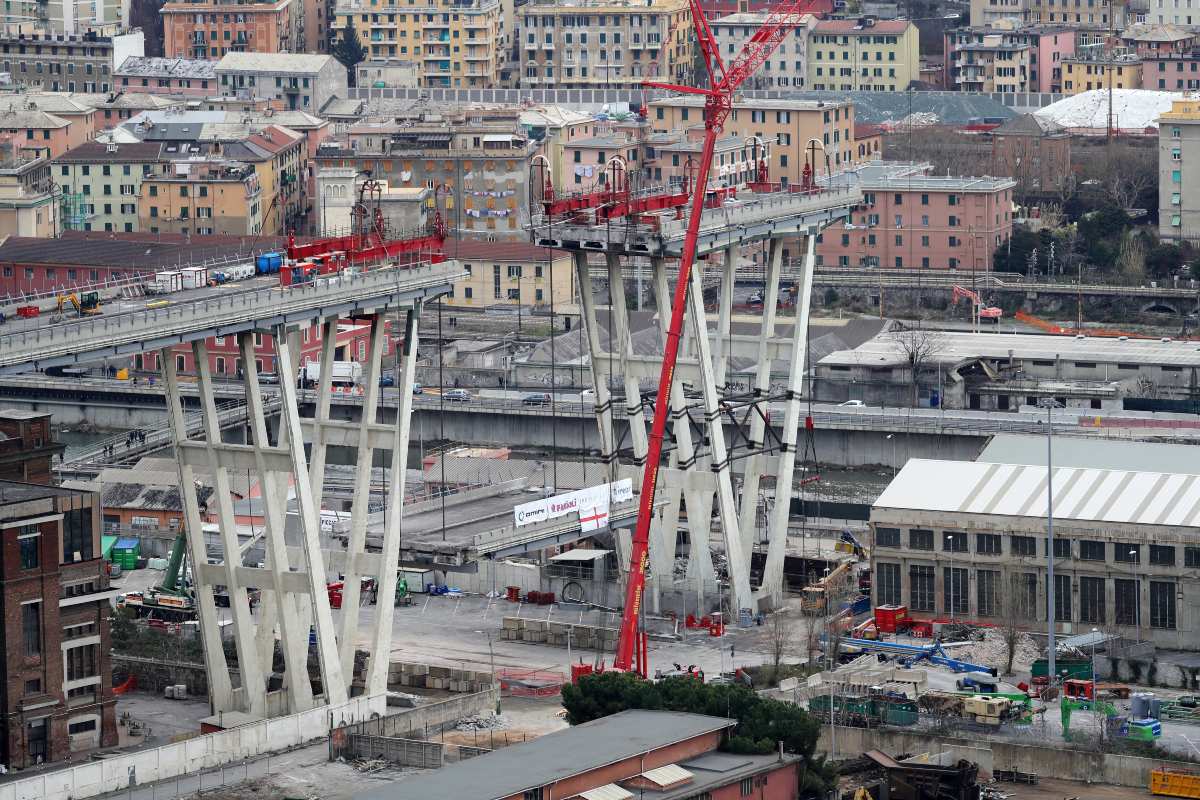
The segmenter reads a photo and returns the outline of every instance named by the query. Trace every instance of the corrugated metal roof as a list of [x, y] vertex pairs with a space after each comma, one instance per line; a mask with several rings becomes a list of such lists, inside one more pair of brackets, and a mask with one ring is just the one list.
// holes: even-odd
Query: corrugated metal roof
[[[1060, 467], [1088, 467], [1104, 469], [1120, 469], [1187, 474], [1200, 474], [1200, 445], [1111, 440], [1086, 437], [1056, 436], [1053, 441], [1053, 463]], [[1046, 465], [1046, 437], [1030, 434], [996, 434], [976, 459], [977, 462], [1011, 464]]]
[[608, 784], [580, 793], [578, 796], [584, 800], [628, 800], [634, 796], [631, 792], [615, 784]]
[[[875, 508], [907, 509], [950, 513], [1042, 518], [1047, 512], [1046, 466], [914, 459], [909, 461], [874, 504]], [[1200, 527], [1200, 475], [1066, 467], [1054, 468], [1054, 515], [1057, 519], [1186, 527]]]
[[691, 772], [675, 764], [669, 764], [641, 773], [643, 777], [661, 787], [665, 788], [677, 785], [690, 780], [694, 777]]

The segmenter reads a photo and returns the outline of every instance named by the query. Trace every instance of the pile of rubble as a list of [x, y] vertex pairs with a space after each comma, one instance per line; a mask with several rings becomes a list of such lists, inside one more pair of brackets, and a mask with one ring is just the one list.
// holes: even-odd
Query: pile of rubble
[[[1004, 629], [994, 628], [986, 628], [981, 640], [973, 642], [969, 645], [953, 648], [952, 654], [954, 658], [994, 667], [1002, 671], [1007, 665], [1008, 647], [1007, 638], [1008, 634]], [[1031, 671], [1033, 662], [1042, 656], [1041, 649], [1027, 633], [1017, 631], [1012, 669], [1014, 673], [1026, 673]]]
[[485, 715], [475, 715], [459, 720], [455, 726], [456, 730], [465, 732], [508, 729], [511, 724], [510, 720], [502, 714], [489, 714]]

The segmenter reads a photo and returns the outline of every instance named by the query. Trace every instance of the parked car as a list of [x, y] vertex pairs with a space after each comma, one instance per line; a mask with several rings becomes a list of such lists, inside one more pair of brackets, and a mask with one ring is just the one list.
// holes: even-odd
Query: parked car
[[523, 405], [530, 406], [541, 406], [550, 405], [552, 401], [551, 394], [542, 392], [526, 395], [522, 401]]
[[839, 407], [849, 407], [860, 408], [865, 407], [865, 403], [861, 400], [849, 400], [839, 404]]
[[412, 386], [412, 395], [421, 395], [424, 393], [424, 389], [422, 385], [418, 383], [414, 383]]
[[445, 400], [455, 402], [469, 402], [472, 398], [470, 392], [464, 389], [452, 389], [444, 392], [443, 396]]
[[379, 381], [379, 387], [393, 387], [395, 383], [393, 376], [389, 374], [381, 374]]

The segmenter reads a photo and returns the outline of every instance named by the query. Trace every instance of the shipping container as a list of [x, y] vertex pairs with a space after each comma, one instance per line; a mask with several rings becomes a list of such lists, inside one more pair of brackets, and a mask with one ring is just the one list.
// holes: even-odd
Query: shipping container
[[182, 288], [187, 289], [201, 288], [208, 285], [208, 271], [206, 267], [186, 267], [180, 271]]
[[182, 274], [178, 271], [164, 271], [156, 273], [153, 286], [156, 293], [163, 294], [176, 292], [182, 290]]

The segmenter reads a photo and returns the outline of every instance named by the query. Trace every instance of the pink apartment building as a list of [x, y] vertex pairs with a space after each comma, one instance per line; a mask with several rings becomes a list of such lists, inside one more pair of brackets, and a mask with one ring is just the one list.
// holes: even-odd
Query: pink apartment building
[[850, 224], [840, 223], [826, 229], [817, 241], [817, 263], [825, 266], [933, 269], [990, 270], [995, 249], [1012, 235], [1012, 193], [1016, 182], [1009, 178], [935, 176], [930, 164], [880, 161], [859, 166], [834, 178], [834, 182], [857, 180], [863, 189], [864, 203], [852, 212]]
[[119, 91], [197, 97], [208, 97], [218, 92], [218, 79], [215, 73], [216, 60], [150, 57], [130, 57], [114, 69], [113, 76], [114, 87]]
[[1141, 88], [1145, 89], [1169, 91], [1184, 91], [1200, 89], [1200, 54], [1191, 52], [1166, 54], [1153, 56], [1143, 56], [1142, 63]]

